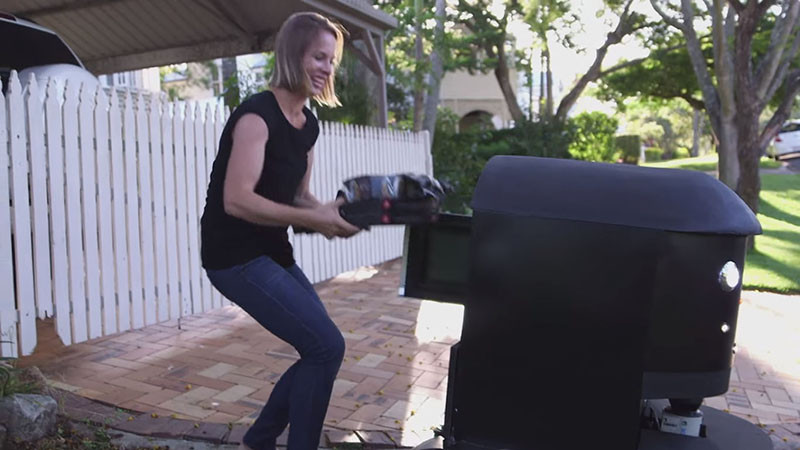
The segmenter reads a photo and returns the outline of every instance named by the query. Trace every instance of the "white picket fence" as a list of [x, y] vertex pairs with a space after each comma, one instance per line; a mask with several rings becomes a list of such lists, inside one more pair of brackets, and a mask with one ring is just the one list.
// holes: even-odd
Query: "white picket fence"
[[[0, 94], [0, 168], [0, 196], [0, 357], [31, 355], [36, 345], [36, 318], [55, 317], [56, 332], [66, 345], [207, 311], [229, 304], [209, 283], [200, 266], [199, 218], [203, 209], [210, 170], [227, 114], [220, 108], [198, 108], [192, 103], [163, 103], [155, 96], [148, 105], [141, 94], [119, 98], [117, 92], [88, 91], [70, 83], [62, 90], [52, 83], [43, 91], [32, 78], [23, 86], [13, 72], [6, 95]], [[427, 134], [402, 132], [324, 122], [315, 152], [312, 191], [322, 200], [332, 200], [342, 180], [353, 176], [400, 172], [433, 173]], [[297, 261], [314, 283], [358, 267], [379, 263], [402, 255], [403, 227], [383, 225], [349, 239], [328, 241], [319, 235], [291, 235]]]

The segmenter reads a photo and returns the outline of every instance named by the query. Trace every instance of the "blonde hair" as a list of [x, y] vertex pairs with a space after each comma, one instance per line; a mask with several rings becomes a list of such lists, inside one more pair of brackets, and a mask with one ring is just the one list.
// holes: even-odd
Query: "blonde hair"
[[[303, 67], [302, 60], [310, 44], [322, 32], [328, 32], [333, 34], [336, 40], [336, 46], [334, 54], [334, 71], [341, 61], [344, 41], [345, 30], [339, 25], [319, 14], [311, 12], [302, 12], [291, 15], [282, 25], [277, 35], [274, 51], [275, 59], [275, 67], [269, 83], [272, 88], [283, 88], [293, 92], [301, 92], [308, 96], [312, 96], [311, 82]], [[324, 105], [332, 107], [341, 105], [336, 95], [334, 85], [335, 71], [328, 79], [321, 93], [313, 96], [316, 101]]]

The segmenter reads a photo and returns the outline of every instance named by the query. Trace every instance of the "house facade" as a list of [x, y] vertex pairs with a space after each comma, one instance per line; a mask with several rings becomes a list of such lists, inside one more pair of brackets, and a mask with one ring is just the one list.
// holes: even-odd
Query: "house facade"
[[[463, 70], [446, 73], [441, 83], [440, 102], [441, 106], [448, 108], [459, 116], [459, 130], [465, 130], [474, 127], [485, 127], [490, 125], [496, 129], [505, 128], [514, 123], [502, 92], [493, 73], [471, 73]], [[513, 69], [510, 73], [510, 80], [517, 80], [517, 74]], [[512, 83], [512, 89], [517, 92], [517, 83]]]

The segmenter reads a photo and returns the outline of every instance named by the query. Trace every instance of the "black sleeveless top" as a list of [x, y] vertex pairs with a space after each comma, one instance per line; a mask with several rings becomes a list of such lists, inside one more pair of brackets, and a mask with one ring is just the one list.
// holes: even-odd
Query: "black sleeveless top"
[[230, 116], [221, 135], [218, 152], [212, 168], [204, 212], [201, 221], [201, 255], [203, 267], [207, 269], [224, 269], [247, 262], [263, 255], [268, 256], [284, 267], [294, 264], [293, 249], [288, 239], [287, 226], [265, 226], [256, 224], [228, 215], [223, 208], [223, 188], [229, 159], [231, 154], [233, 130], [239, 118], [246, 113], [258, 114], [268, 126], [268, 140], [264, 148], [265, 156], [261, 175], [254, 190], [258, 195], [279, 203], [292, 205], [301, 181], [307, 170], [307, 153], [314, 145], [319, 133], [318, 121], [307, 107], [302, 108], [307, 121], [301, 130], [291, 125], [280, 109], [274, 94], [270, 90], [252, 96], [243, 102]]

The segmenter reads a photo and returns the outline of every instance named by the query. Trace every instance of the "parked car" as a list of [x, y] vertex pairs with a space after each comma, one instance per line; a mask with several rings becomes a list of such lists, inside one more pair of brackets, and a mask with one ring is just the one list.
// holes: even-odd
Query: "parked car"
[[785, 123], [774, 140], [771, 154], [775, 159], [779, 159], [784, 156], [794, 153], [800, 154], [800, 120], [793, 120]]
[[30, 21], [5, 13], [0, 12], [0, 42], [13, 43], [12, 45], [4, 45], [0, 47], [0, 76], [3, 86], [3, 93], [7, 91], [9, 77], [12, 70], [17, 70], [21, 83], [26, 83], [32, 73], [42, 85], [50, 78], [55, 78], [59, 84], [67, 80], [74, 80], [93, 87], [99, 86], [99, 79], [85, 69], [81, 61], [68, 45], [53, 31]]

